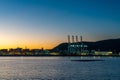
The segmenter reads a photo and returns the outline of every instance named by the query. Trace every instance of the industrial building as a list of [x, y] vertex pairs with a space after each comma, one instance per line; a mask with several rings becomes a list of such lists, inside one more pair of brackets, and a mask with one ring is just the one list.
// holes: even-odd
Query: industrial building
[[73, 36], [68, 35], [68, 53], [71, 55], [75, 54], [76, 56], [76, 54], [79, 55], [88, 55], [89, 53], [89, 51], [87, 49], [88, 46], [87, 45], [83, 43], [82, 38], [82, 37], [81, 35], [78, 39], [78, 36], [75, 36], [71, 35]]

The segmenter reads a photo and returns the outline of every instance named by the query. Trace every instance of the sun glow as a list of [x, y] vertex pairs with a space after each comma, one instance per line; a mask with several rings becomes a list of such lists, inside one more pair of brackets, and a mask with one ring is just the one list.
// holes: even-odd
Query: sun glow
[[59, 43], [59, 42], [52, 40], [45, 39], [35, 38], [32, 36], [27, 36], [27, 37], [20, 35], [15, 35], [1, 34], [0, 43], [0, 49], [4, 49], [15, 48], [19, 47], [22, 48], [37, 49], [41, 49], [42, 48], [46, 49], [50, 49], [58, 45]]

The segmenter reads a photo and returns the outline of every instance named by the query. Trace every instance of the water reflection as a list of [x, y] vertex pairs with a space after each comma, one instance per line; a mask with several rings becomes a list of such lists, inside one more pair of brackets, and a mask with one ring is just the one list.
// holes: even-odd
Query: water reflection
[[[119, 76], [120, 71], [119, 67], [120, 63], [120, 58], [114, 57], [115, 58], [103, 57], [102, 58], [100, 57], [65, 57], [0, 57], [0, 79], [25, 79], [23, 80], [29, 79], [33, 80], [35, 79], [42, 80], [40, 79], [47, 80], [47, 79], [54, 80], [120, 80], [120, 74]], [[106, 61], [88, 62], [75, 62], [70, 60], [73, 59], [92, 59], [90, 58], [95, 59], [103, 59]]]

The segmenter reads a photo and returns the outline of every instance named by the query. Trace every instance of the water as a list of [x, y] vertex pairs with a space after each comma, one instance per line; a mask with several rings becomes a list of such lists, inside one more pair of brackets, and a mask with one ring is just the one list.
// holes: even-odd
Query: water
[[[70, 57], [72, 58], [68, 57], [0, 57], [0, 80], [120, 80], [120, 57]], [[87, 62], [83, 61], [70, 61], [75, 59], [101, 59], [106, 61], [91, 61]]]

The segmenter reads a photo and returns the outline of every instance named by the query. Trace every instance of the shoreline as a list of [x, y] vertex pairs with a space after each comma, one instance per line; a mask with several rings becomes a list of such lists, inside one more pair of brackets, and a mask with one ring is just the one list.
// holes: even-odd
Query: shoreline
[[71, 55], [64, 55], [66, 56], [60, 55], [0, 55], [0, 57], [120, 57], [120, 55], [78, 55], [80, 56], [75, 55], [69, 56]]

